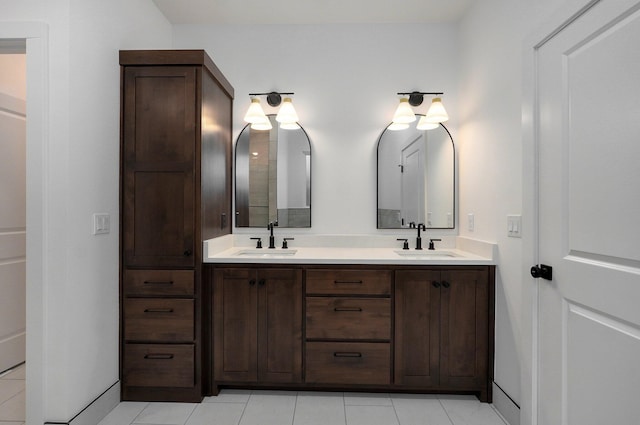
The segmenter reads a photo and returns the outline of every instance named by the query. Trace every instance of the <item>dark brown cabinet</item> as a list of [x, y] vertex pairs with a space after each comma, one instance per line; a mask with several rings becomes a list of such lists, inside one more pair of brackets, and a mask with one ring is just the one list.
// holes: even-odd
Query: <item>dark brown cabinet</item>
[[205, 240], [231, 232], [231, 127], [233, 88], [203, 50], [163, 50], [159, 51], [121, 51], [121, 262], [121, 379], [123, 400], [200, 401], [203, 393], [202, 365], [205, 348], [202, 324], [203, 309], [202, 266], [202, 247]]
[[491, 399], [491, 383], [493, 372], [493, 299], [492, 270], [486, 267], [476, 268], [468, 267], [456, 269], [397, 270], [395, 274], [395, 359], [394, 372], [396, 385], [409, 388], [437, 389], [441, 391], [476, 391], [483, 402]]
[[481, 401], [492, 402], [495, 266], [286, 265], [218, 264], [207, 267], [212, 293], [212, 310], [213, 384], [210, 393], [215, 394], [219, 387], [266, 387], [275, 388], [371, 390], [476, 394]]
[[391, 381], [391, 314], [392, 272], [383, 270], [345, 269], [307, 269], [306, 274], [306, 301], [305, 382], [310, 384], [375, 385], [389, 385]]
[[290, 384], [302, 382], [302, 270], [293, 268], [256, 269], [252, 268], [216, 268], [213, 272], [213, 367], [214, 394], [218, 384], [233, 383], [276, 384]]

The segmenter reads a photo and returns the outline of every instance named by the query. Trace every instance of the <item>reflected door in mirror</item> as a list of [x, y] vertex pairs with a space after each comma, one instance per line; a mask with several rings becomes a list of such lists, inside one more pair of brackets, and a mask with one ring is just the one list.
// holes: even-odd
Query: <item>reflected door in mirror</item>
[[449, 229], [455, 227], [455, 148], [449, 131], [442, 125], [433, 130], [417, 130], [414, 124], [404, 130], [396, 130], [384, 129], [378, 144], [378, 189], [377, 228], [402, 228], [409, 227], [411, 223], [424, 223], [427, 228], [436, 228]]

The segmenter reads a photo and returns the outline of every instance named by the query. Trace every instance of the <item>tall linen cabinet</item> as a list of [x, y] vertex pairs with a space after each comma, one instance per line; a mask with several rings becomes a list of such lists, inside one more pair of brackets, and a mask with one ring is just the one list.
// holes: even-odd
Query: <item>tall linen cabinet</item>
[[120, 319], [121, 327], [120, 362], [121, 394], [123, 400], [166, 401], [200, 401], [208, 385], [210, 348], [205, 337], [208, 312], [206, 288], [202, 284], [203, 276], [202, 257], [204, 240], [231, 233], [231, 153], [233, 88], [204, 50], [155, 50], [151, 51], [120, 51], [121, 78], [120, 245]]

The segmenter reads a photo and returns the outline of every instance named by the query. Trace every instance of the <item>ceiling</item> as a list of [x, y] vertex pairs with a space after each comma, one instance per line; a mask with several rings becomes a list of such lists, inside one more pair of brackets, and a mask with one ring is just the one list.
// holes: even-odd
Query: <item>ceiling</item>
[[353, 23], [448, 23], [457, 21], [471, 5], [479, 0], [394, 0], [390, 1], [378, 0], [154, 0], [156, 5], [172, 24], [330, 24]]

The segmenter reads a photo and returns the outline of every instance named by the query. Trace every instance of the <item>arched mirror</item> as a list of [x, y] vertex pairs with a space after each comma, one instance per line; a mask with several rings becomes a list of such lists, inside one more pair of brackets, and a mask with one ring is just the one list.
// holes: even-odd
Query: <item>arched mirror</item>
[[246, 125], [238, 137], [235, 153], [235, 180], [236, 186], [235, 201], [236, 227], [266, 227], [268, 223], [277, 221], [279, 227], [294, 227], [298, 228], [311, 227], [311, 153], [310, 140], [302, 127], [291, 129], [281, 128], [274, 115], [268, 115], [272, 125], [272, 130], [253, 130], [250, 125]]
[[387, 127], [378, 140], [377, 161], [377, 227], [393, 229], [410, 227], [411, 223], [424, 223], [427, 228], [438, 229], [453, 229], [455, 225], [455, 150], [452, 137], [444, 125], [440, 124], [437, 128], [430, 130], [416, 130], [417, 120], [404, 130], [393, 130]]

